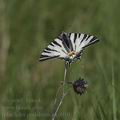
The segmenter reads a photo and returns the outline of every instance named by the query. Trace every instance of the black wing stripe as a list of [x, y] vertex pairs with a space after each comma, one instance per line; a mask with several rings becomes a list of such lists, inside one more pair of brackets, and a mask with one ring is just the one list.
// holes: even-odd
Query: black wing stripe
[[57, 56], [49, 57], [46, 55], [41, 55], [39, 61], [43, 61], [54, 58], [58, 58], [59, 56], [60, 55]]
[[47, 55], [43, 55], [41, 54], [40, 58], [50, 57]]
[[62, 36], [62, 42], [67, 52], [71, 51], [69, 50], [73, 51], [73, 46], [71, 41], [70, 38], [71, 33], [67, 34], [63, 33]]
[[72, 33], [69, 33], [68, 36], [70, 40], [70, 37]]
[[87, 36], [87, 34], [84, 34], [84, 36], [80, 43], [82, 43]]
[[60, 47], [61, 47], [61, 45], [55, 41], [53, 41], [54, 44]]
[[67, 33], [63, 32], [58, 36], [58, 39], [62, 41], [63, 46], [67, 52], [70, 52], [70, 50], [73, 50], [73, 46], [71, 40], [70, 39], [71, 33]]
[[96, 39], [98, 38], [94, 36], [90, 41], [91, 42], [98, 40]]
[[53, 49], [51, 49], [47, 47], [45, 50], [49, 51], [53, 51], [58, 52], [57, 50]]
[[71, 32], [70, 34], [69, 32], [68, 36], [68, 40], [71, 52], [72, 50], [73, 52], [73, 48], [72, 41], [70, 39]]
[[63, 32], [60, 36], [62, 41], [63, 46], [68, 53], [70, 50], [70, 42], [69, 38], [66, 33]]
[[79, 33], [78, 38], [79, 38], [81, 34], [79, 32], [78, 35]]
[[62, 41], [64, 47], [67, 52], [70, 52], [70, 50], [66, 44], [65, 41]]
[[77, 34], [78, 33], [74, 33], [74, 44], [76, 42]]
[[47, 48], [44, 49], [50, 51], [53, 49], [51, 49], [47, 47]]
[[62, 41], [65, 43], [68, 48], [70, 48], [70, 42], [68, 37], [67, 34], [63, 33], [62, 37]]
[[90, 36], [91, 38], [91, 35], [87, 35], [87, 37], [86, 42], [89, 38]]
[[52, 53], [49, 51], [45, 50], [42, 52], [47, 53]]
[[71, 51], [73, 51], [73, 46], [71, 40], [69, 38], [69, 42]]
[[91, 42], [87, 45], [84, 47], [86, 47], [93, 44], [97, 43], [99, 40], [100, 39], [95, 39], [95, 40]]
[[51, 46], [54, 46], [53, 43], [50, 43]]

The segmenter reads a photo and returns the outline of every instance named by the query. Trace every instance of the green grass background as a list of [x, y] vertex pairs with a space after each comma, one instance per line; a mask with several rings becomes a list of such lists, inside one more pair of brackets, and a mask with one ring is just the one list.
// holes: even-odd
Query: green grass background
[[72, 89], [65, 99], [59, 111], [57, 118], [59, 120], [120, 120], [120, 72], [120, 32], [120, 7], [119, 9], [120, 1], [118, 0], [74, 0], [11, 0], [0, 0], [0, 120], [47, 120], [51, 119], [52, 106], [58, 86], [63, 79], [64, 69], [64, 62], [60, 60], [52, 60], [39, 63], [38, 59], [43, 49], [57, 36], [63, 31], [68, 32], [77, 32], [91, 34], [96, 36], [102, 41], [86, 49], [81, 61], [78, 61], [72, 65], [68, 72], [67, 80], [76, 80], [80, 76], [87, 80], [89, 86], [86, 94], [82, 96], [77, 95]]

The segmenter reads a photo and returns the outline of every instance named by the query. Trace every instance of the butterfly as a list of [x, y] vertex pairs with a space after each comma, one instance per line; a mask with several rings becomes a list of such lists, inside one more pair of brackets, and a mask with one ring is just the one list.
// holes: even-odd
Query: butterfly
[[100, 40], [96, 37], [91, 35], [80, 33], [70, 33], [62, 32], [59, 36], [54, 39], [54, 41], [49, 44], [43, 51], [40, 56], [39, 61], [43, 61], [54, 58], [62, 59], [69, 63], [70, 64], [75, 61], [79, 59], [81, 59], [81, 54], [82, 56], [83, 51], [86, 47], [99, 41]]

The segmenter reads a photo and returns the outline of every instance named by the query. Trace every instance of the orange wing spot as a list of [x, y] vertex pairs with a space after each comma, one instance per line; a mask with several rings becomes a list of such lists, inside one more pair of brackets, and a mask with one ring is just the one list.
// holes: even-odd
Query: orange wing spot
[[68, 53], [68, 56], [71, 56], [76, 55], [76, 52], [74, 51], [72, 51]]

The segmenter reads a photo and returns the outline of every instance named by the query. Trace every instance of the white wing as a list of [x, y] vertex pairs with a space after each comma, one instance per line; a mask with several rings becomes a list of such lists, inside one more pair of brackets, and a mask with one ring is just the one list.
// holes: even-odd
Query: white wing
[[83, 49], [84, 48], [99, 41], [99, 39], [98, 39], [94, 36], [80, 33], [69, 33], [69, 37], [72, 43], [74, 51], [78, 53], [82, 51]]
[[52, 42], [50, 42], [52, 43], [48, 45], [47, 48], [44, 49], [39, 59], [39, 61], [42, 61], [54, 58], [59, 58], [63, 59], [63, 58], [67, 57], [67, 52], [63, 45], [61, 40], [57, 38]]

